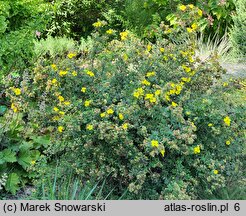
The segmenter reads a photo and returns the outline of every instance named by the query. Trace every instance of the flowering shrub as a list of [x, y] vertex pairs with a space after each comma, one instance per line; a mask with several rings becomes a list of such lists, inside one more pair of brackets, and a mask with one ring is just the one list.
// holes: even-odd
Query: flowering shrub
[[[161, 25], [158, 31], [156, 44], [140, 40], [127, 30], [119, 33], [111, 29], [107, 29], [106, 23], [99, 21], [93, 25], [97, 31], [92, 35], [95, 43], [88, 53], [82, 53], [78, 59], [76, 53], [69, 53], [66, 58], [50, 65], [48, 61], [41, 59], [32, 72], [28, 74], [18, 83], [13, 78], [5, 82], [9, 89], [8, 95], [11, 99], [12, 112], [16, 115], [20, 112], [25, 113], [27, 121], [26, 128], [30, 127], [35, 134], [49, 134], [51, 141], [42, 153], [48, 157], [58, 156], [66, 166], [84, 179], [100, 179], [105, 176], [110, 175], [108, 186], [116, 188], [116, 193], [121, 194], [127, 187], [130, 193], [130, 198], [135, 198], [140, 192], [142, 198], [153, 199], [197, 199], [202, 188], [206, 193], [210, 193], [224, 186], [229, 176], [233, 176], [241, 164], [237, 157], [241, 151], [243, 139], [240, 129], [243, 117], [233, 104], [227, 103], [225, 99], [220, 97], [227, 85], [223, 86], [219, 78], [223, 72], [214, 55], [204, 63], [195, 54], [196, 45], [192, 36], [199, 27], [195, 21], [200, 17], [198, 8], [192, 6], [190, 13], [198, 15], [182, 21], [177, 14], [173, 27]], [[170, 39], [176, 31], [183, 34], [174, 41]], [[180, 39], [185, 37], [192, 39], [188, 42]]]

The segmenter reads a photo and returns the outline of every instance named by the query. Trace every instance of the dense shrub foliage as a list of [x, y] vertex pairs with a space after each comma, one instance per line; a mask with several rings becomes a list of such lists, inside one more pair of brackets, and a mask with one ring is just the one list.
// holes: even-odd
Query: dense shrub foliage
[[19, 69], [22, 70], [29, 66], [30, 66], [33, 55], [33, 40], [39, 36], [39, 32], [44, 30], [46, 22], [48, 18], [48, 14], [46, 14], [47, 8], [43, 1], [44, 0], [18, 0], [14, 1], [10, 0], [0, 1], [0, 64], [0, 75], [7, 74], [11, 72], [20, 73]]
[[240, 1], [235, 1], [236, 9], [236, 13], [233, 18], [235, 24], [231, 31], [231, 37], [234, 49], [234, 50], [239, 57], [244, 59], [245, 61], [246, 55], [246, 12], [245, 14], [246, 8], [246, 1], [244, 0], [238, 0]]
[[[225, 186], [230, 178], [235, 175], [242, 176], [242, 163], [240, 159], [244, 141], [243, 132], [245, 116], [242, 106], [230, 102], [223, 98], [223, 92], [230, 88], [229, 82], [222, 82], [221, 77], [224, 71], [220, 66], [215, 55], [203, 62], [196, 54], [195, 34], [200, 28], [199, 23], [202, 18], [202, 10], [191, 4], [189, 5], [180, 5], [177, 13], [170, 18], [172, 26], [167, 26], [162, 23], [155, 31], [156, 43], [142, 41], [129, 31], [118, 32], [107, 25], [107, 23], [99, 20], [93, 24], [96, 30], [91, 37], [94, 43], [80, 53], [70, 52], [64, 57], [48, 59], [40, 58], [33, 70], [29, 71], [20, 79], [10, 76], [5, 81], [8, 97], [10, 98], [11, 108], [5, 118], [9, 115], [19, 118], [23, 128], [19, 134], [24, 140], [16, 146], [9, 146], [10, 140], [2, 141], [0, 152], [0, 175], [7, 171], [17, 179], [21, 165], [23, 174], [28, 169], [32, 171], [26, 176], [21, 174], [13, 185], [17, 187], [20, 181], [24, 182], [27, 177], [33, 177], [30, 173], [42, 176], [45, 172], [45, 166], [48, 161], [58, 157], [60, 165], [85, 181], [97, 181], [108, 176], [106, 186], [116, 197], [121, 195], [127, 188], [129, 192], [128, 199], [135, 199], [140, 197], [144, 199], [197, 199], [201, 190], [208, 195]], [[9, 126], [2, 132], [3, 136], [11, 130]], [[8, 154], [11, 155], [12, 161], [6, 160]], [[18, 170], [12, 170], [11, 166], [16, 166]], [[7, 182], [13, 180], [9, 174]], [[16, 191], [7, 187], [6, 190]]]

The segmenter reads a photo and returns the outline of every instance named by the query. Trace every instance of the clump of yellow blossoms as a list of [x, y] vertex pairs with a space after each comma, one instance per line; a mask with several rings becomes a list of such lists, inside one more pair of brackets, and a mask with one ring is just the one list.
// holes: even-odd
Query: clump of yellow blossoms
[[199, 154], [200, 152], [200, 146], [196, 146], [196, 148], [195, 146], [193, 150], [194, 154]]
[[213, 173], [216, 175], [219, 173], [218, 170], [214, 170]]
[[230, 126], [231, 121], [229, 117], [230, 116], [226, 116], [224, 119], [224, 123], [228, 126]]
[[230, 145], [231, 143], [230, 139], [229, 141], [228, 139], [225, 143], [227, 144], [225, 145]]
[[100, 114], [101, 118], [104, 118], [106, 115], [106, 113], [104, 112]]
[[95, 76], [93, 72], [91, 71], [87, 71], [87, 73], [86, 71], [87, 75], [91, 76], [89, 77], [94, 77]]
[[63, 70], [60, 70], [59, 75], [60, 76], [62, 77], [66, 75], [68, 72]]
[[139, 88], [135, 90], [133, 94], [134, 97], [139, 98], [139, 97], [144, 95], [144, 91], [143, 88]]
[[110, 29], [109, 28], [106, 32], [107, 34], [112, 35], [114, 32], [114, 30]]
[[17, 88], [12, 88], [12, 91], [16, 94], [14, 95], [18, 95], [17, 96], [21, 94], [21, 89]]
[[123, 41], [127, 39], [128, 34], [129, 33], [125, 31], [120, 33], [121, 39]]
[[123, 129], [126, 130], [128, 129], [128, 123], [124, 123], [122, 126]]
[[86, 91], [86, 87], [82, 87], [81, 90], [81, 92], [85, 93]]
[[149, 72], [145, 75], [148, 77], [155, 76], [155, 72]]
[[16, 113], [18, 110], [17, 106], [13, 103], [11, 105], [11, 109], [14, 110], [12, 111]]
[[156, 140], [152, 140], [151, 142], [151, 146], [154, 147], [158, 147], [159, 145], [158, 141]]
[[146, 94], [145, 96], [145, 100], [149, 100], [151, 103], [155, 103], [157, 100], [154, 96], [154, 94]]
[[72, 58], [76, 56], [76, 54], [74, 53], [70, 53], [66, 56], [71, 59]]
[[120, 120], [123, 120], [124, 118], [123, 114], [121, 113], [120, 112], [118, 116]]
[[152, 84], [150, 82], [145, 79], [145, 81], [144, 79], [141, 83], [144, 85], [149, 86]]
[[60, 102], [64, 102], [64, 100], [65, 100], [63, 96], [59, 95], [58, 98], [58, 99]]
[[58, 126], [58, 132], [62, 133], [64, 131], [64, 127], [62, 126]]
[[90, 106], [91, 102], [91, 100], [86, 100], [84, 103], [85, 108], [86, 107]]
[[108, 112], [106, 113], [110, 115], [114, 113], [114, 110], [112, 109], [108, 109], [107, 111]]
[[179, 10], [184, 11], [185, 11], [187, 7], [184, 5], [180, 5], [179, 8]]
[[94, 125], [88, 124], [86, 127], [87, 130], [93, 130], [94, 127], [92, 126]]
[[103, 25], [104, 24], [100, 21], [96, 21], [98, 22], [93, 23], [93, 26], [96, 28], [102, 27]]

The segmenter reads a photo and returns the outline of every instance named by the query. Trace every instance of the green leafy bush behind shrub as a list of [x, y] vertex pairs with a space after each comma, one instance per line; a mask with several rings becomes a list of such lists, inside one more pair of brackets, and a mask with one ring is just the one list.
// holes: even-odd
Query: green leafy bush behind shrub
[[[50, 61], [40, 60], [33, 71], [23, 79], [21, 86], [15, 79], [9, 79], [5, 84], [10, 87], [9, 94], [11, 101], [12, 113], [24, 112], [28, 117], [27, 128], [35, 126], [32, 132], [36, 134], [45, 133], [51, 135], [51, 141], [43, 152], [48, 158], [59, 157], [63, 165], [85, 180], [91, 179], [98, 180], [110, 174], [110, 180], [106, 187], [116, 189], [113, 193], [117, 195], [123, 193], [127, 187], [130, 193], [128, 199], [136, 199], [140, 195], [142, 199], [197, 199], [202, 188], [207, 195], [225, 185], [228, 177], [232, 176], [236, 173], [242, 173], [241, 168], [240, 156], [242, 149], [243, 138], [242, 131], [244, 119], [242, 107], [231, 104], [220, 98], [222, 92], [228, 88], [228, 83], [222, 84], [219, 80], [223, 72], [215, 56], [203, 63], [195, 54], [196, 43], [192, 40], [195, 31], [199, 28], [197, 24], [200, 18], [200, 10], [195, 7], [189, 7], [185, 13], [181, 10], [177, 16], [172, 28], [162, 24], [156, 34], [158, 38], [156, 44], [147, 43], [137, 38], [128, 31], [118, 33], [107, 27], [106, 23], [99, 21], [94, 24], [98, 31], [93, 34], [94, 45], [87, 53], [80, 53], [80, 57], [74, 53], [69, 53], [66, 58], [50, 65]], [[39, 170], [47, 159], [43, 158], [33, 170]], [[172, 41], [174, 35], [180, 35], [177, 39]], [[184, 42], [185, 37], [191, 39]], [[184, 18], [181, 23], [180, 17]]]
[[246, 1], [244, 0], [237, 0], [239, 1], [235, 1], [236, 9], [236, 13], [233, 17], [234, 22], [234, 26], [232, 28], [230, 33], [231, 35], [231, 39], [234, 47], [234, 51], [239, 58], [241, 58], [245, 59], [246, 57], [246, 14]]
[[47, 8], [43, 0], [18, 0], [14, 1], [10, 0], [6, 0], [4, 1], [0, 1], [0, 62], [0, 69], [1, 73], [5, 75], [12, 71], [20, 73], [20, 71], [29, 66], [30, 66], [33, 55], [33, 50], [34, 44], [33, 42], [36, 37], [35, 32], [38, 31], [40, 32], [44, 30], [48, 17]]

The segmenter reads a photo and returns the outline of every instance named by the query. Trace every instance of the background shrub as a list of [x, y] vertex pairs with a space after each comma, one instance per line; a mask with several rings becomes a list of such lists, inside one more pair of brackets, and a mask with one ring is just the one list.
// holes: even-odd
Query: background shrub
[[245, 59], [246, 53], [246, 12], [245, 14], [246, 8], [246, 1], [244, 0], [237, 0], [239, 1], [235, 1], [236, 9], [236, 13], [233, 17], [234, 22], [234, 26], [232, 28], [230, 32], [231, 38], [233, 45], [235, 54], [240, 58], [241, 58]]
[[[28, 121], [25, 127], [32, 128], [34, 134], [49, 134], [51, 141], [42, 152], [48, 159], [60, 158], [64, 167], [71, 170], [84, 181], [90, 180], [96, 182], [107, 175], [109, 180], [105, 185], [108, 191], [112, 191], [113, 196], [121, 196], [127, 188], [129, 192], [128, 199], [197, 199], [202, 188], [205, 194], [210, 194], [226, 185], [228, 177], [232, 176], [236, 173], [241, 173], [242, 167], [239, 157], [242, 151], [244, 139], [242, 133], [244, 118], [242, 108], [218, 98], [229, 85], [220, 81], [223, 71], [219, 64], [215, 55], [203, 61], [195, 55], [195, 32], [199, 29], [198, 22], [201, 16], [197, 7], [187, 7], [187, 11], [179, 10], [175, 17], [172, 27], [161, 24], [156, 35], [157, 39], [155, 45], [138, 39], [130, 31], [118, 32], [109, 30], [105, 22], [98, 21], [94, 25], [97, 30], [93, 35], [93, 46], [85, 53], [68, 53], [67, 57], [62, 60], [50, 64], [50, 60], [40, 59], [32, 73], [28, 75], [29, 79], [23, 79], [22, 84], [18, 83], [14, 77], [5, 83], [11, 87], [9, 91], [13, 111], [17, 110], [26, 114]], [[21, 88], [21, 93], [17, 99], [12, 93], [13, 89]], [[36, 171], [42, 166], [44, 160], [40, 159]], [[180, 36], [175, 41], [171, 38], [178, 33]]]

